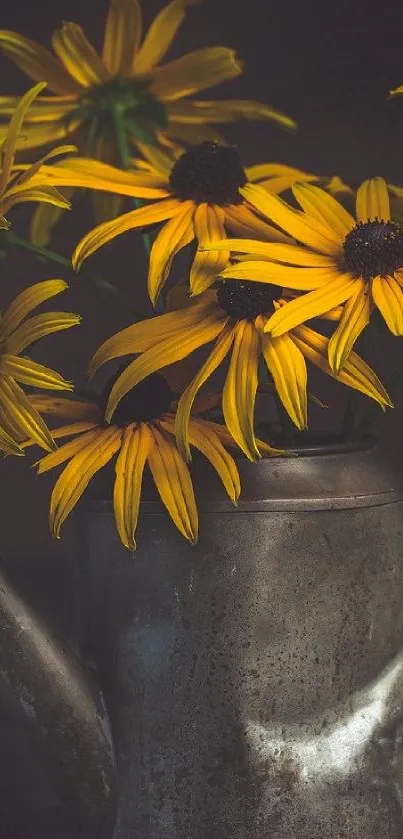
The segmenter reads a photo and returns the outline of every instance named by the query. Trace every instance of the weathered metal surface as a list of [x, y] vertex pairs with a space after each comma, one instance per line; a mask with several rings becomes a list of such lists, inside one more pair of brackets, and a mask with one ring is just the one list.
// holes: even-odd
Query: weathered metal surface
[[138, 552], [132, 556], [118, 543], [110, 505], [98, 504], [82, 516], [92, 593], [87, 605], [92, 634], [86, 639], [97, 658], [114, 723], [121, 792], [117, 839], [353, 839], [402, 839], [403, 827], [403, 478], [400, 460], [373, 449], [332, 454], [315, 451], [295, 459], [242, 465], [244, 501], [232, 511], [214, 481], [200, 477], [201, 537], [196, 548], [185, 545], [160, 507], [151, 500], [145, 505], [138, 537]]

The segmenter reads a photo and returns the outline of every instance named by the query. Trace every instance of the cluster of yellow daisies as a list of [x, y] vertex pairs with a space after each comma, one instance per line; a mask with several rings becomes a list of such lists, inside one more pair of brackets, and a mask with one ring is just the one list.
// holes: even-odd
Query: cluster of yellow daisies
[[[259, 102], [239, 100], [203, 100], [193, 95], [241, 73], [241, 66], [232, 49], [211, 46], [165, 62], [165, 56], [192, 0], [173, 0], [163, 7], [144, 34], [139, 0], [111, 0], [101, 55], [93, 47], [78, 24], [66, 23], [52, 38], [53, 53], [16, 32], [0, 31], [0, 47], [36, 84], [21, 98], [0, 96], [0, 237], [11, 237], [10, 212], [16, 203], [35, 202], [30, 247], [41, 252], [63, 210], [70, 207], [75, 189], [91, 190], [97, 224], [79, 242], [71, 258], [76, 271], [86, 259], [120, 234], [136, 229], [149, 236], [148, 293], [159, 313], [127, 327], [100, 346], [89, 365], [90, 377], [105, 363], [131, 355], [112, 377], [98, 401], [55, 395], [55, 391], [72, 391], [73, 385], [56, 372], [32, 360], [30, 350], [39, 338], [80, 323], [77, 315], [53, 310], [31, 315], [32, 310], [66, 288], [64, 281], [50, 278], [26, 289], [13, 300], [0, 319], [0, 447], [5, 454], [22, 454], [33, 443], [47, 451], [37, 464], [40, 472], [65, 464], [52, 490], [50, 524], [55, 536], [94, 475], [115, 457], [113, 497], [117, 529], [124, 546], [134, 550], [144, 468], [148, 465], [159, 495], [179, 531], [192, 543], [197, 539], [198, 515], [188, 463], [194, 448], [210, 461], [235, 505], [241, 490], [237, 466], [228, 448], [252, 460], [286, 453], [256, 437], [255, 401], [259, 390], [270, 390], [296, 430], [307, 429], [308, 362], [340, 382], [374, 400], [384, 411], [392, 401], [375, 373], [353, 348], [377, 311], [392, 335], [403, 335], [403, 229], [391, 217], [388, 185], [379, 177], [365, 181], [354, 194], [338, 177], [324, 178], [274, 162], [245, 167], [237, 151], [218, 134], [215, 125], [242, 118], [274, 121], [285, 128], [294, 128], [292, 119]], [[189, 245], [193, 256], [187, 281], [175, 287], [174, 257]], [[23, 153], [67, 139], [75, 143], [56, 147], [31, 164]], [[226, 377], [219, 394], [208, 391], [208, 382], [223, 365]], [[333, 326], [330, 339], [307, 323], [316, 318]], [[197, 369], [185, 361], [199, 348], [206, 349]], [[208, 419], [212, 405], [223, 422]], [[347, 197], [350, 211], [335, 196]]]

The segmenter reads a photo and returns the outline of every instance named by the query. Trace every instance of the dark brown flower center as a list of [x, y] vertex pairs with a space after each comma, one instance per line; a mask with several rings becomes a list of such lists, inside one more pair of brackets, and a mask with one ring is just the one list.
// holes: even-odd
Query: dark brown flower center
[[273, 301], [279, 297], [280, 291], [278, 287], [269, 283], [235, 280], [225, 280], [220, 283], [217, 292], [217, 298], [220, 306], [226, 312], [235, 320], [250, 319], [254, 319], [260, 314], [272, 314], [273, 310]]
[[239, 187], [244, 186], [247, 181], [245, 172], [240, 162], [236, 149], [211, 142], [204, 142], [190, 148], [178, 159], [173, 168], [170, 177], [170, 186], [175, 196], [182, 200], [193, 200], [197, 203], [208, 203], [222, 205], [241, 203], [242, 197], [239, 192]]
[[357, 276], [361, 276], [366, 280], [379, 275], [383, 276], [391, 274], [403, 265], [403, 231], [398, 223], [390, 221], [377, 220], [358, 223], [344, 239], [344, 259], [346, 266], [350, 272]]
[[[156, 419], [169, 410], [173, 397], [172, 392], [164, 377], [156, 373], [143, 380], [124, 396], [118, 405], [112, 419], [112, 424], [124, 427], [134, 422], [147, 422]], [[105, 411], [111, 389], [127, 365], [125, 364], [119, 368], [106, 384], [101, 396], [101, 410]]]

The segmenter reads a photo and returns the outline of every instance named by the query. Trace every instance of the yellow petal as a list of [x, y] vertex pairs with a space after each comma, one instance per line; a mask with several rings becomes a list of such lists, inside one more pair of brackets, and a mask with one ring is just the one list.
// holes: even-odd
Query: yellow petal
[[308, 360], [324, 372], [341, 382], [363, 393], [376, 401], [382, 406], [392, 406], [389, 396], [376, 374], [366, 363], [362, 358], [352, 351], [339, 374], [334, 374], [330, 367], [328, 360], [328, 339], [306, 326], [299, 326], [292, 332], [292, 340]]
[[403, 94], [403, 85], [389, 91], [389, 96], [393, 97], [391, 96], [399, 95]]
[[17, 151], [26, 151], [56, 142], [74, 133], [78, 125], [77, 121], [67, 120], [64, 117], [62, 120], [48, 121], [41, 123], [29, 124], [29, 122], [25, 122], [22, 133], [17, 140]]
[[230, 350], [234, 337], [234, 332], [231, 323], [223, 324], [220, 335], [215, 345], [212, 349], [207, 359], [181, 396], [177, 408], [175, 422], [175, 431], [178, 447], [183, 456], [188, 460], [192, 459], [188, 440], [189, 422], [193, 404], [199, 390], [222, 362]]
[[311, 182], [319, 180], [318, 176], [283, 164], [273, 163], [265, 163], [261, 164], [256, 164], [250, 167], [246, 167], [245, 171], [249, 181], [259, 183], [271, 192], [276, 194], [290, 188], [295, 183]]
[[[267, 242], [244, 238], [234, 239], [229, 238], [220, 242], [215, 243], [217, 250], [226, 250], [227, 243], [229, 251], [255, 255], [264, 259], [275, 262], [285, 263], [292, 266], [309, 267], [334, 267], [335, 263], [334, 258], [305, 249], [296, 245], [288, 244]], [[212, 245], [206, 244], [204, 247], [211, 249]]]
[[6, 137], [1, 147], [0, 193], [4, 193], [10, 178], [11, 170], [13, 165], [16, 148], [17, 139], [19, 138], [26, 113], [29, 108], [31, 103], [42, 90], [46, 87], [46, 83], [43, 82], [36, 85], [28, 91], [21, 99], [13, 115], [8, 128]]
[[30, 403], [41, 413], [73, 420], [95, 420], [101, 418], [99, 406], [94, 403], [73, 398], [56, 397], [45, 394], [30, 394], [29, 399]]
[[403, 335], [403, 292], [401, 287], [392, 276], [378, 276], [373, 279], [371, 285], [372, 298], [375, 304], [381, 313], [388, 327], [392, 334], [398, 336]]
[[336, 268], [318, 268], [287, 266], [278, 263], [254, 259], [250, 261], [243, 260], [225, 269], [220, 275], [224, 279], [242, 279], [259, 282], [264, 282], [301, 291], [326, 288], [336, 282], [340, 275]]
[[305, 212], [323, 224], [327, 225], [331, 231], [335, 231], [337, 235], [336, 240], [344, 239], [347, 234], [354, 228], [356, 223], [353, 217], [347, 211], [334, 197], [324, 190], [314, 185], [313, 184], [295, 184], [292, 190], [295, 197], [302, 208]]
[[111, 390], [105, 415], [106, 420], [109, 421], [122, 398], [137, 384], [151, 374], [190, 355], [194, 350], [215, 339], [222, 329], [224, 320], [219, 313], [204, 318], [200, 323], [195, 324], [191, 332], [185, 333], [178, 341], [178, 335], [169, 336], [145, 352], [127, 366], [115, 383]]
[[261, 456], [256, 441], [253, 425], [255, 400], [258, 382], [257, 369], [261, 347], [260, 336], [253, 323], [246, 321], [239, 321], [234, 328], [234, 341], [231, 358], [223, 392], [223, 412], [226, 426], [241, 449], [250, 460], [256, 460]]
[[165, 103], [179, 99], [238, 76], [242, 71], [241, 65], [237, 59], [234, 51], [225, 47], [210, 47], [191, 52], [159, 68], [154, 69], [151, 74], [152, 82], [151, 92], [159, 99]]
[[9, 435], [5, 429], [0, 426], [0, 451], [5, 454], [9, 455], [13, 455], [22, 456], [24, 453], [22, 447]]
[[372, 309], [372, 304], [371, 297], [367, 285], [362, 281], [358, 290], [347, 302], [344, 307], [343, 312], [338, 325], [329, 342], [328, 353], [329, 351], [329, 362], [333, 372], [337, 374], [343, 366], [357, 339], [369, 322]]
[[97, 426], [80, 435], [81, 436], [64, 444], [49, 454], [43, 457], [36, 463], [38, 474], [44, 473], [62, 464], [71, 459], [78, 453], [86, 448], [88, 444], [92, 444], [95, 440], [99, 446], [100, 437], [103, 433], [104, 429]]
[[192, 265], [190, 275], [190, 286], [192, 295], [197, 295], [202, 293], [212, 285], [218, 275], [225, 267], [229, 261], [229, 251], [221, 250], [216, 251], [210, 247], [208, 251], [201, 250], [208, 243], [212, 243], [225, 237], [224, 219], [225, 215], [224, 210], [217, 206], [201, 203], [196, 209], [194, 217], [194, 231], [199, 246]]
[[356, 201], [356, 210], [357, 220], [364, 222], [377, 219], [385, 221], [390, 220], [390, 212], [389, 197], [386, 182], [381, 176], [363, 181], [357, 192]]
[[2, 353], [0, 356], [0, 375], [11, 376], [21, 383], [36, 387], [44, 388], [54, 390], [73, 390], [73, 386], [71, 382], [66, 381], [61, 375], [49, 368], [36, 362], [31, 359], [21, 358], [8, 353]]
[[167, 179], [162, 173], [155, 171], [127, 171], [121, 170], [105, 162], [77, 157], [64, 160], [55, 165], [44, 165], [39, 172], [54, 186], [71, 186], [95, 189], [132, 197], [145, 198], [156, 198], [165, 197], [170, 194], [170, 188]]
[[50, 90], [60, 94], [73, 94], [79, 92], [80, 88], [67, 72], [59, 61], [45, 48], [33, 41], [17, 33], [5, 30], [0, 30], [0, 49], [17, 64], [19, 68], [35, 81], [41, 82], [45, 80]]
[[55, 279], [37, 283], [27, 288], [16, 297], [5, 312], [0, 321], [0, 338], [8, 337], [19, 325], [24, 318], [37, 306], [68, 288], [68, 284], [64, 280]]
[[113, 499], [116, 524], [122, 542], [127, 548], [132, 550], [136, 549], [135, 535], [138, 519], [142, 485], [143, 472], [148, 456], [152, 439], [149, 429], [145, 423], [139, 423], [137, 427], [132, 425], [126, 428], [123, 434], [121, 450], [117, 459], [115, 470], [116, 474]]
[[353, 296], [360, 288], [361, 281], [352, 279], [348, 274], [340, 274], [327, 284], [295, 299], [276, 311], [267, 321], [265, 331], [270, 333], [274, 338], [281, 335], [306, 321], [319, 316]]
[[299, 430], [307, 429], [307, 371], [304, 356], [288, 335], [283, 335], [277, 338], [263, 336], [263, 354], [269, 371], [273, 379], [276, 391], [285, 409], [293, 422]]
[[60, 529], [63, 523], [82, 495], [94, 474], [105, 466], [120, 447], [122, 433], [121, 429], [113, 428], [99, 431], [95, 440], [87, 444], [85, 448], [78, 452], [65, 468], [56, 482], [52, 493], [50, 507], [50, 523], [53, 534], [56, 538], [60, 538]]
[[[39, 170], [50, 160], [58, 156], [72, 154], [77, 151], [77, 147], [71, 144], [59, 146], [50, 151], [33, 164], [20, 169], [19, 165], [12, 168], [20, 171], [16, 180], [13, 180], [13, 185], [8, 190], [8, 195], [12, 195], [17, 190], [21, 189], [22, 185], [36, 176], [38, 176]], [[35, 178], [35, 185], [43, 185], [37, 183], [38, 178]]]
[[165, 55], [169, 48], [184, 18], [186, 6], [190, 4], [191, 0], [173, 0], [173, 2], [168, 3], [157, 15], [152, 22], [145, 37], [142, 45], [134, 60], [133, 69], [135, 74], [145, 74], [153, 70]]
[[260, 185], [249, 184], [239, 189], [245, 199], [260, 212], [294, 238], [320, 252], [329, 255], [336, 255], [340, 253], [342, 242], [338, 237], [331, 233], [329, 228], [316, 220], [305, 214], [292, 208], [278, 196], [270, 193]]
[[54, 32], [52, 39], [53, 48], [70, 76], [81, 86], [85, 88], [97, 85], [108, 78], [108, 73], [99, 56], [87, 39], [81, 27], [74, 23], [64, 23], [61, 30]]
[[142, 15], [139, 0], [110, 0], [110, 4], [105, 29], [102, 57], [103, 63], [112, 76], [130, 76], [134, 57], [140, 44], [142, 31]]
[[273, 121], [286, 128], [296, 129], [296, 124], [293, 119], [263, 103], [251, 100], [226, 100], [208, 101], [194, 100], [174, 103], [170, 109], [170, 113], [173, 119], [184, 124], [199, 124], [207, 122], [218, 123], [232, 122], [239, 119]]
[[0, 396], [2, 403], [2, 407], [6, 414], [12, 418], [19, 428], [23, 439], [27, 438], [32, 439], [40, 446], [49, 451], [55, 450], [55, 446], [51, 434], [42, 418], [36, 410], [30, 403], [24, 392], [14, 380], [11, 376], [2, 375], [0, 378]]
[[[63, 119], [76, 107], [76, 97], [67, 95], [59, 96], [42, 96], [34, 100], [25, 116], [24, 121], [28, 123], [40, 123], [49, 121], [51, 122]], [[0, 115], [11, 117], [14, 113], [20, 101], [20, 97], [16, 96], [0, 96]], [[4, 132], [5, 126], [0, 125], [0, 132]], [[48, 87], [53, 87], [48, 84]]]
[[184, 201], [178, 213], [165, 224], [155, 239], [151, 249], [149, 265], [148, 290], [151, 302], [155, 305], [157, 299], [169, 275], [173, 259], [180, 250], [194, 240], [195, 232], [193, 223], [194, 201]]
[[81, 320], [80, 316], [73, 314], [61, 312], [46, 312], [29, 319], [12, 334], [6, 341], [4, 346], [4, 350], [15, 355], [19, 355], [25, 349], [38, 340], [48, 335], [74, 326], [80, 324]]
[[90, 363], [87, 373], [91, 378], [103, 363], [121, 356], [145, 351], [150, 349], [162, 341], [175, 335], [180, 343], [184, 335], [206, 317], [217, 309], [214, 296], [209, 295], [185, 308], [148, 319], [136, 324], [131, 325], [105, 341], [98, 349]]
[[272, 242], [282, 242], [287, 243], [291, 242], [290, 238], [264, 221], [249, 207], [245, 203], [236, 205], [228, 205], [225, 209], [225, 221], [226, 227], [236, 234], [249, 239], [254, 238], [265, 241]]
[[[198, 418], [190, 420], [189, 429], [189, 442], [203, 454], [210, 462], [218, 474], [231, 501], [236, 504], [240, 494], [240, 480], [238, 470], [234, 461], [224, 447], [215, 431], [215, 424], [204, 421]], [[172, 420], [167, 421], [160, 421], [160, 426], [170, 433], [174, 432]]]
[[154, 204], [136, 209], [126, 213], [117, 218], [106, 222], [96, 227], [84, 236], [77, 246], [72, 256], [73, 267], [77, 270], [83, 261], [104, 245], [119, 235], [132, 229], [137, 229], [152, 224], [170, 219], [180, 211], [182, 203], [175, 199], [167, 199]]
[[152, 439], [148, 455], [148, 463], [161, 499], [178, 530], [193, 544], [197, 541], [198, 531], [198, 516], [191, 478], [185, 462], [179, 453], [174, 444], [161, 430], [154, 426], [150, 428]]
[[53, 187], [31, 188], [27, 187], [24, 190], [10, 197], [6, 196], [4, 202], [4, 206], [7, 212], [12, 207], [19, 203], [35, 202], [36, 203], [46, 203], [59, 208], [67, 210], [71, 208], [70, 202]]

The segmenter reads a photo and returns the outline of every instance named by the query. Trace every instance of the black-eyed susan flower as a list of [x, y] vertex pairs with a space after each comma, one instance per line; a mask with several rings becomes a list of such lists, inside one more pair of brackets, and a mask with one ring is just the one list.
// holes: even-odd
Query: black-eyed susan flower
[[148, 282], [150, 299], [155, 302], [168, 277], [173, 258], [184, 247], [195, 240], [197, 248], [190, 272], [190, 289], [192, 295], [200, 294], [210, 286], [229, 260], [229, 253], [202, 250], [203, 245], [225, 236], [226, 228], [239, 235], [279, 242], [292, 241], [278, 230], [266, 223], [248, 202], [243, 199], [240, 189], [254, 178], [264, 185], [260, 188], [287, 189], [296, 179], [312, 181], [315, 175], [279, 164], [263, 164], [244, 169], [235, 148], [211, 142], [204, 142], [187, 150], [174, 164], [166, 157], [159, 155], [157, 165], [136, 160], [137, 170], [124, 172], [98, 162], [79, 158], [44, 168], [52, 184], [60, 186], [80, 186], [132, 196], [146, 202], [144, 206], [125, 213], [94, 228], [80, 242], [73, 253], [73, 265], [77, 270], [82, 262], [104, 245], [124, 232], [153, 224], [163, 223], [151, 249]]
[[26, 350], [34, 343], [45, 336], [78, 324], [80, 320], [79, 316], [59, 311], [47, 312], [27, 317], [34, 308], [67, 288], [67, 284], [61, 280], [48, 280], [31, 286], [18, 295], [2, 314], [0, 320], [0, 449], [8, 453], [23, 453], [20, 442], [27, 439], [34, 442], [48, 451], [54, 450], [55, 446], [52, 436], [40, 414], [32, 404], [20, 385], [53, 390], [72, 390], [74, 386], [55, 371], [26, 357]]
[[[116, 456], [113, 496], [116, 525], [123, 544], [132, 550], [136, 549], [135, 535], [138, 519], [144, 468], [148, 465], [159, 495], [174, 523], [183, 536], [193, 544], [198, 538], [198, 516], [191, 477], [187, 466], [175, 443], [173, 404], [174, 396], [164, 376], [156, 374], [144, 379], [121, 400], [111, 425], [105, 422], [102, 407], [90, 402], [42, 397], [33, 397], [37, 408], [43, 412], [70, 421], [53, 432], [56, 438], [72, 437], [73, 439], [39, 461], [38, 468], [40, 474], [69, 461], [54, 485], [50, 505], [50, 523], [53, 534], [59, 538], [61, 526], [80, 498], [93, 476]], [[189, 442], [207, 458], [217, 472], [231, 501], [236, 505], [240, 492], [240, 483], [237, 467], [224, 445], [235, 445], [224, 426], [198, 417], [193, 417], [189, 425]]]
[[301, 244], [286, 245], [242, 240], [214, 243], [214, 252], [220, 248], [248, 255], [221, 273], [226, 280], [241, 279], [278, 285], [300, 292], [306, 292], [277, 310], [266, 322], [265, 329], [273, 338], [278, 338], [308, 320], [322, 315], [334, 307], [343, 304], [340, 320], [329, 342], [328, 353], [331, 369], [336, 373], [342, 369], [357, 338], [369, 322], [374, 307], [378, 308], [389, 330], [395, 335], [403, 335], [403, 230], [399, 224], [391, 220], [387, 185], [381, 177], [364, 181], [358, 190], [356, 198], [356, 220], [333, 196], [311, 184], [297, 184], [291, 188], [303, 211], [294, 209], [281, 199], [252, 184], [240, 189], [245, 200]]
[[[117, 119], [128, 138], [145, 151], [151, 145], [161, 144], [169, 147], [173, 141], [197, 142], [211, 138], [211, 124], [228, 122], [238, 118], [272, 120], [287, 127], [295, 127], [290, 118], [261, 103], [250, 101], [201, 101], [191, 99], [194, 94], [237, 76], [242, 72], [242, 67], [233, 50], [225, 47], [211, 47], [197, 50], [165, 64], [161, 64], [184, 18], [186, 9], [195, 0], [174, 0], [163, 7], [144, 35], [140, 0], [111, 0], [106, 22], [102, 52], [98, 53], [88, 40], [78, 23], [65, 23], [52, 37], [53, 54], [39, 44], [13, 31], [0, 30], [0, 49], [34, 81], [45, 81], [53, 95], [39, 98], [31, 113], [26, 134], [26, 148], [37, 147], [74, 134], [83, 153], [89, 153], [109, 162], [116, 161], [116, 123]], [[0, 100], [0, 114], [11, 115], [16, 107], [16, 97], [2, 96]]]
[[335, 377], [327, 361], [328, 339], [309, 328], [301, 325], [275, 338], [264, 331], [272, 312], [282, 309], [278, 286], [264, 283], [227, 281], [220, 284], [216, 290], [210, 289], [186, 308], [159, 316], [129, 327], [107, 340], [99, 349], [91, 362], [89, 371], [91, 375], [107, 360], [134, 353], [142, 353], [121, 373], [111, 390], [105, 414], [109, 421], [127, 393], [147, 376], [190, 355], [195, 349], [212, 344], [207, 360], [182, 394], [178, 404], [175, 426], [179, 449], [189, 458], [189, 420], [194, 400], [199, 390], [226, 358], [230, 357], [222, 398], [223, 415], [229, 432], [247, 457], [255, 461], [260, 455], [254, 429], [254, 409], [258, 383], [258, 362], [263, 358], [278, 395], [294, 424], [301, 430], [307, 426], [307, 374], [306, 359], [347, 385], [371, 397], [383, 407], [391, 404], [388, 395], [376, 375], [358, 355], [352, 354], [341, 372]]
[[16, 149], [24, 143], [24, 123], [37, 96], [47, 85], [39, 84], [28, 91], [21, 99], [17, 99], [12, 117], [6, 128], [4, 137], [0, 147], [0, 229], [9, 229], [10, 224], [6, 217], [10, 209], [16, 204], [26, 202], [36, 202], [50, 204], [63, 209], [69, 209], [70, 203], [49, 182], [48, 177], [40, 170], [43, 164], [56, 156], [76, 150], [74, 146], [62, 146], [53, 150], [35, 163], [23, 166], [15, 163]]

